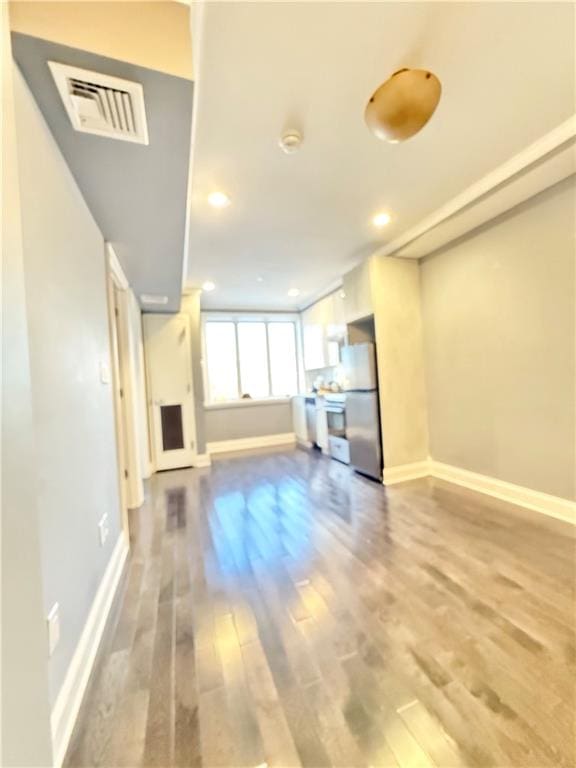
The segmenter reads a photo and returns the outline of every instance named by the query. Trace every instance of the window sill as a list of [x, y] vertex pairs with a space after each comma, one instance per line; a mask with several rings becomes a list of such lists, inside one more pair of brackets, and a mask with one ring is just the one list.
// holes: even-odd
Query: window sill
[[238, 408], [247, 408], [271, 405], [286, 404], [291, 402], [291, 397], [284, 397], [280, 398], [250, 399], [213, 403], [204, 403], [204, 410], [224, 410]]

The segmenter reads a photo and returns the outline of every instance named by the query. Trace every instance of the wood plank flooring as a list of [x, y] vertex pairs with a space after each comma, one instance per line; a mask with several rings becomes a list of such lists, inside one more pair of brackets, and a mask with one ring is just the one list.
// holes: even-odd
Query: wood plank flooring
[[544, 768], [575, 766], [575, 544], [573, 527], [437, 480], [418, 480], [386, 489], [319, 455], [293, 449], [221, 458], [209, 469], [168, 472], [152, 477], [146, 504], [131, 517], [131, 557], [69, 749], [66, 766], [186, 766], [381, 767], [390, 768], [479, 766]]

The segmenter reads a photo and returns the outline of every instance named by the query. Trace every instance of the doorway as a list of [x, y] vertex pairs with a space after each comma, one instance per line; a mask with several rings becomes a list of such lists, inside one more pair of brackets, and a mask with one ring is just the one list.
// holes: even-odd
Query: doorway
[[190, 327], [188, 315], [180, 313], [176, 314], [147, 314], [143, 315], [145, 341], [147, 378], [149, 398], [149, 416], [151, 445], [154, 465], [156, 470], [174, 469], [192, 466], [196, 457], [195, 435], [194, 400], [192, 381]]

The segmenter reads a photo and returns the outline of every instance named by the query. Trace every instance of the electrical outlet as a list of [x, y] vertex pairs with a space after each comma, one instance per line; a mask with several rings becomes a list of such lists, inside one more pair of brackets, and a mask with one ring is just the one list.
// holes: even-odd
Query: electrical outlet
[[108, 516], [106, 512], [100, 520], [98, 524], [99, 534], [100, 546], [104, 546], [109, 533]]
[[49, 656], [52, 656], [58, 644], [60, 637], [60, 627], [59, 608], [59, 604], [55, 603], [51, 609], [47, 617], [48, 641], [48, 650]]

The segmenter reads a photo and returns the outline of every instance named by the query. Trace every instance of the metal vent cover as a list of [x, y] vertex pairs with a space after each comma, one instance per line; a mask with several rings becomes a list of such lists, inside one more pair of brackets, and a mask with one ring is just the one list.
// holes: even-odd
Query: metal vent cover
[[48, 64], [68, 115], [75, 130], [110, 138], [144, 144], [149, 144], [143, 90], [142, 86], [138, 83], [50, 61]]

